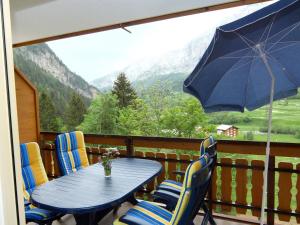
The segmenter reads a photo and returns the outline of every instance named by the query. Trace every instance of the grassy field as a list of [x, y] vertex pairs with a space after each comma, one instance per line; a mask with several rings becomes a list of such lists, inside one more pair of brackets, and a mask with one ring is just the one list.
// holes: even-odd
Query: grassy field
[[[274, 103], [272, 125], [273, 123], [274, 132], [278, 133], [272, 133], [272, 142], [279, 142], [300, 143], [300, 138], [297, 138], [295, 134], [286, 134], [281, 130], [292, 130], [300, 133], [300, 99], [290, 99], [278, 101]], [[239, 129], [239, 135], [235, 140], [245, 140], [244, 135], [247, 132], [251, 131], [254, 136], [254, 141], [266, 141], [267, 138], [266, 133], [259, 132], [261, 128], [267, 128], [267, 119], [268, 107], [265, 106], [254, 111], [247, 111], [243, 113], [233, 112], [228, 114], [232, 117], [241, 118], [247, 118], [249, 119], [248, 123], [242, 120], [239, 122], [229, 125], [236, 125]]]

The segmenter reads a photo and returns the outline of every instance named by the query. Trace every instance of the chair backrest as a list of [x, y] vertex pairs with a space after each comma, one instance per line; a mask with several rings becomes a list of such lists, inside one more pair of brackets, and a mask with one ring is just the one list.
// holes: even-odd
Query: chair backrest
[[25, 143], [20, 145], [21, 155], [22, 179], [23, 177], [23, 187], [24, 199], [29, 200], [32, 193], [35, 187], [47, 182], [48, 182], [48, 178], [41, 157], [39, 145], [35, 142], [31, 142], [29, 143]]
[[213, 159], [208, 154], [204, 154], [200, 159], [193, 162], [189, 165], [186, 171], [184, 180], [179, 199], [172, 217], [170, 224], [175, 225], [186, 225], [193, 224], [193, 220], [197, 214], [197, 213], [204, 202], [204, 199], [207, 193], [210, 184], [211, 176], [211, 164], [213, 163]]
[[61, 134], [57, 136], [55, 142], [56, 146], [56, 150], [60, 171], [62, 175], [66, 175], [72, 172], [74, 172], [80, 169], [88, 166], [89, 164], [87, 156], [83, 133], [80, 131], [73, 131], [75, 132], [65, 133]]
[[210, 136], [206, 138], [201, 142], [200, 149], [200, 156], [201, 156], [206, 153], [207, 148], [208, 148], [213, 145], [216, 145], [216, 141], [214, 140], [213, 136]]

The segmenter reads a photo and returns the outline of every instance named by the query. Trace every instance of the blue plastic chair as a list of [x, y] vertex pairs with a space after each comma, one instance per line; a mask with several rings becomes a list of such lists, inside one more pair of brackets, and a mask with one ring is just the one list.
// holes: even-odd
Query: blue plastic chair
[[[152, 203], [144, 201], [140, 202], [132, 208], [123, 216], [114, 221], [114, 225], [192, 225], [193, 221], [199, 210], [205, 204], [204, 199], [207, 193], [210, 184], [212, 172], [211, 167], [213, 160], [207, 153], [198, 160], [191, 163], [186, 170], [184, 181], [181, 190], [179, 199], [174, 212], [173, 213]], [[202, 224], [207, 224], [207, 218], [203, 219]]]
[[83, 133], [80, 131], [72, 131], [74, 132], [65, 133], [58, 135], [55, 140], [56, 150], [60, 171], [62, 175], [67, 175], [80, 169], [89, 166], [89, 163], [87, 155], [86, 150]]
[[[182, 187], [182, 184], [183, 183], [172, 180], [164, 180], [161, 184], [156, 187], [156, 190], [164, 190], [172, 192], [178, 195], [179, 195]], [[216, 146], [217, 143], [216, 142], [212, 136], [208, 136], [210, 137], [204, 139], [201, 143], [200, 148], [200, 157], [207, 152], [213, 155], [215, 154]], [[185, 173], [185, 171], [172, 171], [175, 173], [179, 175], [184, 175]], [[159, 194], [158, 192], [154, 192], [156, 199], [154, 200], [159, 201]], [[165, 201], [162, 203], [166, 203]]]
[[44, 168], [44, 166], [41, 158], [40, 151], [38, 144], [34, 142], [26, 143], [20, 145], [21, 153], [21, 162], [22, 170], [23, 186], [24, 200], [25, 214], [26, 222], [34, 222], [41, 225], [47, 224], [51, 224], [53, 220], [59, 219], [62, 215], [61, 213], [42, 209], [34, 206], [30, 203], [30, 197], [36, 186], [38, 186], [48, 182], [48, 178]]

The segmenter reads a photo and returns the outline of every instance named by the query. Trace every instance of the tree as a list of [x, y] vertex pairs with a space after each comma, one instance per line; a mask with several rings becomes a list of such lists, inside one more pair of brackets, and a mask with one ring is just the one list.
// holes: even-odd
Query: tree
[[149, 110], [153, 118], [153, 122], [155, 125], [155, 135], [161, 135], [162, 127], [161, 118], [164, 110], [165, 110], [170, 107], [172, 107], [172, 104], [176, 105], [176, 98], [170, 89], [168, 84], [157, 81], [157, 82], [148, 88], [147, 90], [142, 93], [142, 98], [146, 100], [145, 101], [149, 108]]
[[94, 99], [88, 109], [83, 121], [79, 127], [79, 129], [87, 133], [102, 134], [113, 134], [116, 130], [117, 121], [118, 115], [118, 108], [117, 103], [118, 105], [117, 97], [108, 92], [107, 94], [99, 95]]
[[175, 106], [168, 108], [163, 112], [162, 117], [162, 124], [164, 133], [169, 136], [188, 137], [193, 137], [197, 136], [197, 129], [202, 129], [206, 124], [206, 117], [199, 103], [196, 99], [188, 97], [182, 96], [184, 97], [179, 97]]
[[155, 126], [156, 126], [155, 122], [152, 117], [148, 107], [143, 100], [139, 99], [136, 99], [133, 105], [128, 106], [123, 108], [119, 110], [118, 129], [120, 133], [120, 134], [127, 135], [140, 135], [144, 136], [155, 135]]
[[40, 117], [40, 122], [41, 130], [44, 131], [59, 131], [59, 126], [57, 114], [53, 103], [50, 97], [44, 92], [43, 91], [40, 95], [39, 101]]
[[117, 96], [118, 102], [119, 107], [121, 108], [126, 107], [132, 104], [133, 104], [133, 102], [137, 97], [137, 95], [135, 91], [131, 85], [125, 74], [126, 73], [120, 73], [114, 83], [112, 93]]
[[67, 130], [71, 131], [76, 129], [76, 127], [82, 123], [84, 119], [84, 115], [86, 112], [86, 108], [81, 96], [75, 92], [73, 94], [66, 110], [65, 117], [65, 123]]

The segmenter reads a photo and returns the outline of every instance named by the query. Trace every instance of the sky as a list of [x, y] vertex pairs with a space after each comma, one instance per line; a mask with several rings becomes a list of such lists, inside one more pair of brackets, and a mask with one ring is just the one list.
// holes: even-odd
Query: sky
[[68, 67], [72, 71], [83, 77], [86, 81], [90, 82], [102, 76], [104, 76], [114, 71], [120, 70], [128, 65], [132, 64], [139, 59], [160, 55], [172, 50], [178, 49], [184, 46], [192, 40], [208, 32], [212, 32], [219, 26], [239, 18], [234, 15], [248, 14], [266, 5], [266, 3], [261, 3], [255, 5], [238, 7], [234, 8], [209, 12], [182, 17], [139, 25], [127, 27], [131, 34], [122, 29], [118, 29], [96, 33], [69, 38], [48, 42], [47, 43], [56, 54]]

